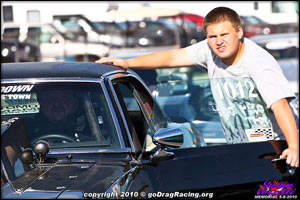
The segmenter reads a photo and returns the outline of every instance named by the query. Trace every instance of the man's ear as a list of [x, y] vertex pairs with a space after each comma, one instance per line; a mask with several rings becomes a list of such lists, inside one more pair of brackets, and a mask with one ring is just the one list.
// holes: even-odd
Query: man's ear
[[243, 37], [243, 28], [240, 26], [237, 27], [238, 31], [239, 39], [241, 40]]

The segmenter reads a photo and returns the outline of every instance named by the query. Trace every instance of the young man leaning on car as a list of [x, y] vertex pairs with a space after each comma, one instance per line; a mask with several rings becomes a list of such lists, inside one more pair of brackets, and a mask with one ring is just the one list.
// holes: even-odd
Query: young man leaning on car
[[194, 64], [199, 65], [207, 69], [209, 78], [250, 77], [255, 84], [264, 102], [278, 123], [272, 126], [279, 126], [278, 130], [273, 130], [279, 139], [284, 135], [289, 147], [283, 151], [280, 157], [286, 157], [286, 163], [296, 167], [299, 167], [299, 136], [297, 128], [297, 124], [292, 110], [288, 102], [296, 96], [289, 87], [288, 83], [275, 59], [268, 53], [249, 39], [243, 37], [243, 32], [239, 15], [234, 10], [224, 7], [218, 7], [209, 12], [205, 18], [203, 28], [207, 35], [207, 39], [196, 44], [183, 48], [158, 52], [143, 56], [128, 59], [114, 58], [103, 58], [97, 61], [98, 64], [105, 63], [111, 63], [124, 69], [131, 68], [150, 69], [164, 67], [171, 67], [188, 66]]

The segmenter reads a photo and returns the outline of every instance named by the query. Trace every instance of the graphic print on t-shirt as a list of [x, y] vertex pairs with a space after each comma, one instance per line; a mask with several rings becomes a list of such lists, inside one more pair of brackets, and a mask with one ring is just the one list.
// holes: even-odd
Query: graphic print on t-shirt
[[218, 113], [222, 123], [222, 126], [227, 143], [235, 143], [250, 142], [271, 140], [274, 139], [272, 125], [265, 105], [252, 79], [243, 77], [237, 77], [233, 78], [225, 78], [211, 79], [210, 82], [213, 96], [216, 103], [216, 107], [215, 111]]

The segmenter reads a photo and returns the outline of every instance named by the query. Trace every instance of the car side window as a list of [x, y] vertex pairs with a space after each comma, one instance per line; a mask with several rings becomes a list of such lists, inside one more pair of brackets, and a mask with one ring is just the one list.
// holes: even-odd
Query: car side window
[[116, 91], [117, 91], [119, 100], [121, 104], [124, 103], [123, 112], [128, 114], [129, 119], [126, 120], [131, 124], [132, 123], [135, 131], [139, 139], [140, 144], [143, 145], [145, 141], [145, 138], [151, 137], [158, 129], [167, 126], [167, 118], [160, 109], [156, 105], [152, 98], [141, 84], [132, 78], [127, 78], [126, 81], [122, 80], [115, 81], [113, 84]]
[[3, 34], [3, 38], [16, 39], [18, 40], [19, 38], [20, 32], [20, 28], [18, 27], [6, 27], [5, 29], [4, 27]]
[[206, 79], [198, 79], [190, 81], [170, 81], [158, 85], [158, 95], [156, 99], [164, 110], [174, 122], [180, 122], [189, 121], [196, 127], [207, 145], [231, 144], [242, 143], [257, 142], [278, 139], [279, 137], [275, 127], [273, 127], [272, 118], [263, 101], [254, 82], [247, 76], [242, 78], [216, 78], [208, 80]]
[[140, 106], [139, 105], [136, 98], [133, 93], [132, 89], [129, 84], [124, 83], [120, 82], [114, 85], [115, 90], [119, 91], [119, 101], [122, 102], [123, 106], [123, 112], [126, 113], [127, 117], [126, 118], [128, 126], [132, 126], [128, 128], [131, 130], [131, 135], [133, 138], [136, 137], [138, 138], [139, 145], [143, 144], [146, 132], [146, 131], [149, 127], [146, 119], [144, 116]]
[[1, 133], [2, 131], [1, 140], [1, 155], [2, 163], [5, 167], [1, 169], [1, 178], [5, 183], [7, 180], [14, 179], [22, 175], [26, 171], [30, 170], [33, 166], [32, 164], [28, 165], [23, 165], [20, 159], [21, 154], [23, 150], [29, 147], [28, 144], [29, 143], [28, 139], [24, 134], [25, 130], [24, 121], [18, 117], [10, 118], [8, 119], [4, 116], [1, 123]]
[[52, 37], [53, 39], [54, 35], [55, 34], [51, 33], [51, 32], [47, 26], [42, 26], [41, 29], [41, 34], [39, 39], [41, 43], [49, 43], [53, 42], [51, 40]]

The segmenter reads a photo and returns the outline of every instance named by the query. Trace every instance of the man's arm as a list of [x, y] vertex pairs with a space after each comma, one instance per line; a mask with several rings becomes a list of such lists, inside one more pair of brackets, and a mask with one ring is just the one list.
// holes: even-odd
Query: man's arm
[[291, 109], [286, 99], [281, 99], [272, 104], [271, 108], [274, 113], [277, 122], [285, 137], [288, 144], [288, 149], [284, 150], [281, 156], [279, 157], [287, 157], [286, 162], [286, 163], [291, 165], [292, 166], [298, 167], [299, 165], [299, 135], [297, 130], [297, 126]]
[[153, 53], [143, 56], [131, 58], [130, 59], [114, 58], [106, 57], [96, 61], [94, 62], [98, 64], [107, 63], [112, 63], [115, 65], [125, 69], [130, 68], [149, 69], [154, 68], [171, 67], [175, 67], [192, 65], [192, 61], [191, 61], [187, 52], [185, 48], [180, 48], [182, 49], [175, 49], [157, 52]]

